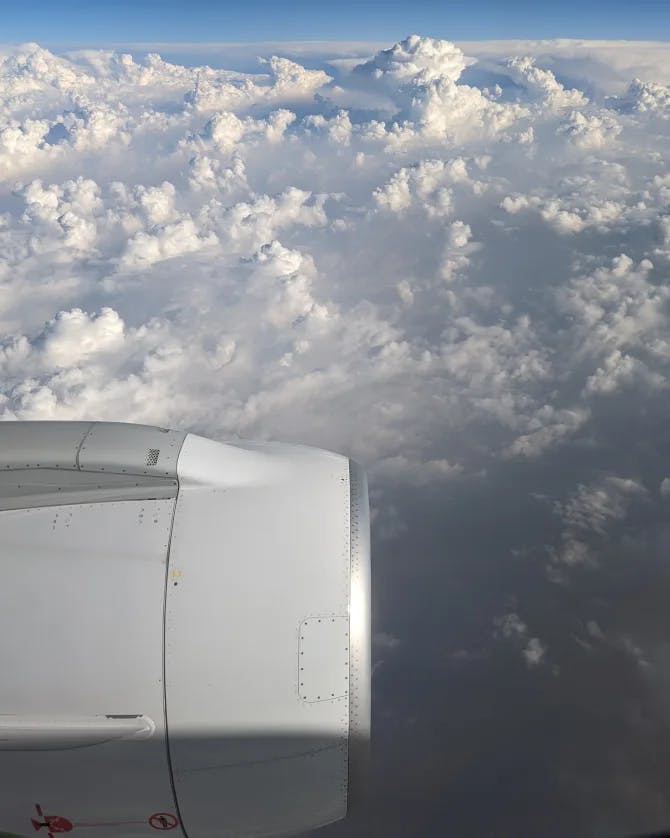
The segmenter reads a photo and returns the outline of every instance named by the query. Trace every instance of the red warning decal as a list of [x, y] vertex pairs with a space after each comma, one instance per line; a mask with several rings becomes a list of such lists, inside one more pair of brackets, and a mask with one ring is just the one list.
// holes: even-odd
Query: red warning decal
[[40, 804], [35, 804], [36, 812], [44, 821], [39, 821], [34, 818], [31, 818], [32, 825], [36, 831], [46, 828], [49, 838], [53, 838], [54, 833], [63, 833], [72, 831], [73, 825], [71, 821], [64, 817], [56, 815], [44, 815]]
[[154, 813], [149, 819], [149, 825], [155, 829], [164, 830], [169, 830], [175, 828], [179, 822], [175, 815], [168, 813]]

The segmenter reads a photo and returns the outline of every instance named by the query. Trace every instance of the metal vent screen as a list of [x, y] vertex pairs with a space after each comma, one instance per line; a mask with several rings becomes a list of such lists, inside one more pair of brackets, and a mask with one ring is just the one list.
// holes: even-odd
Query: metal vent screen
[[156, 466], [160, 452], [160, 449], [148, 449], [146, 463], [147, 466]]

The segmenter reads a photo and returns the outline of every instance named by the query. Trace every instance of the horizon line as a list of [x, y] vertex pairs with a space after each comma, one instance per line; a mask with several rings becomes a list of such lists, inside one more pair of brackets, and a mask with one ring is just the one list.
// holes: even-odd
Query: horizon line
[[[386, 43], [392, 39], [368, 39], [317, 38], [313, 39], [276, 39], [231, 41], [179, 40], [139, 40], [135, 41], [126, 39], [118, 40], [62, 40], [40, 39], [0, 40], [1, 45], [20, 45], [32, 43], [57, 45], [97, 43], [110, 45], [119, 44], [165, 44], [187, 46], [252, 46], [258, 44], [277, 44], [281, 43], [300, 44], [349, 44], [354, 45], [376, 43]], [[454, 38], [440, 37], [413, 32], [393, 42], [398, 43], [414, 35], [440, 41], [477, 43], [494, 42], [512, 42], [525, 41], [539, 43], [554, 43], [558, 42], [569, 43], [670, 43], [670, 38], [645, 39], [629, 38], [594, 38], [557, 36], [552, 37], [482, 38]]]

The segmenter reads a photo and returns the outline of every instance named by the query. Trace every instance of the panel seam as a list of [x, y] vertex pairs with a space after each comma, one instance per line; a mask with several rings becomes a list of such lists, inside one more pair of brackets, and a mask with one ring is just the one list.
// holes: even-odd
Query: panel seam
[[[167, 704], [167, 668], [166, 664], [167, 658], [167, 600], [169, 588], [169, 570], [174, 526], [179, 498], [180, 485], [178, 467], [178, 463], [181, 447], [176, 456], [175, 467], [177, 486], [177, 495], [174, 501], [166, 557], [163, 613], [162, 652], [163, 700], [166, 751], [167, 763], [174, 804], [182, 833], [185, 838], [189, 838], [184, 825], [177, 794], [170, 748], [169, 727]], [[186, 434], [182, 443], [182, 448], [187, 435]]]
[[83, 445], [87, 437], [88, 437], [96, 423], [94, 420], [89, 426], [83, 435], [80, 441], [76, 452], [76, 456], [75, 461], [77, 470], [81, 470], [80, 461], [80, 453]]

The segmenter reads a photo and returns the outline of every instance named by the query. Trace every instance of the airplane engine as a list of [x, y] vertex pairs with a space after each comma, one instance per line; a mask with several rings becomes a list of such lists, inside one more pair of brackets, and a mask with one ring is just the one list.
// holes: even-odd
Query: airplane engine
[[364, 471], [347, 457], [308, 447], [270, 443], [216, 442], [191, 433], [116, 422], [0, 422], [0, 835], [51, 837], [72, 831], [74, 838], [151, 836], [162, 830], [188, 838], [233, 838], [295, 835], [345, 817], [364, 795], [370, 733], [370, 562], [368, 494]]

